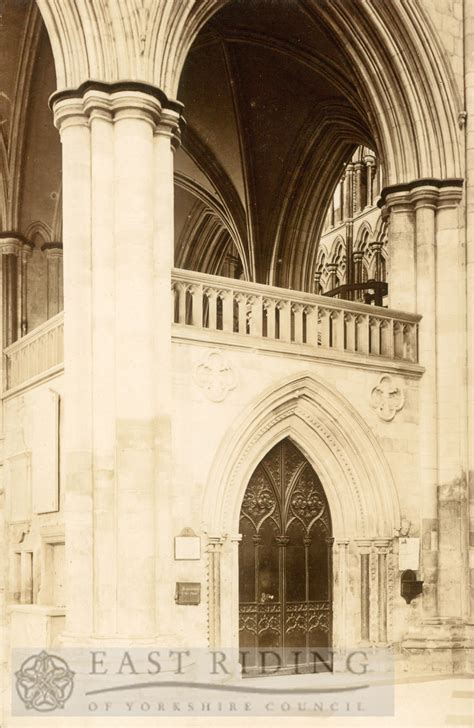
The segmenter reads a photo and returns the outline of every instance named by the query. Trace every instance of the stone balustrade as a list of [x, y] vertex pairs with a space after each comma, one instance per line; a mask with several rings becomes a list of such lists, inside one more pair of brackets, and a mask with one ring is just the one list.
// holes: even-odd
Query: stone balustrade
[[[174, 269], [172, 274], [173, 324], [187, 328], [244, 337], [250, 342], [254, 339], [304, 345], [322, 351], [343, 352], [371, 357], [380, 357], [412, 363], [418, 363], [418, 325], [420, 316], [343, 300], [182, 270]], [[63, 361], [63, 338], [64, 320], [62, 311], [4, 350], [6, 368], [5, 389], [11, 390], [61, 365]]]
[[6, 369], [5, 389], [9, 390], [14, 389], [25, 382], [34, 378], [63, 363], [63, 343], [64, 321], [63, 312], [60, 312], [12, 344], [4, 350]]
[[413, 363], [418, 363], [418, 325], [420, 316], [378, 307], [254, 283], [174, 269], [172, 277], [174, 324], [235, 335], [304, 345], [319, 350], [329, 350], [372, 357], [381, 357]]

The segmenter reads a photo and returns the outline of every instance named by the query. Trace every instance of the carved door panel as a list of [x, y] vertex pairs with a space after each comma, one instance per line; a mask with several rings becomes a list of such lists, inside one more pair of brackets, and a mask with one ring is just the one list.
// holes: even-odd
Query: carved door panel
[[240, 518], [240, 532], [242, 536], [239, 558], [239, 614], [240, 650], [246, 652], [246, 669], [259, 665], [253, 649], [276, 651], [284, 671], [302, 671], [313, 668], [319, 657], [331, 644], [332, 609], [331, 594], [331, 522], [328, 504], [321, 483], [308, 461], [289, 439], [284, 439], [269, 452], [255, 470], [249, 482], [242, 504]]

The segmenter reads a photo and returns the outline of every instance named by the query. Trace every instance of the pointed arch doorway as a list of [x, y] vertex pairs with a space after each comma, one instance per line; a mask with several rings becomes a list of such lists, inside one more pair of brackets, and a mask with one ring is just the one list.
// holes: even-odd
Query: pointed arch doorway
[[[243, 669], [249, 674], [256, 671], [261, 675], [263, 658], [266, 672], [302, 672], [315, 670], [319, 662], [330, 663], [332, 623], [332, 528], [329, 507], [321, 482], [307, 459], [289, 438], [285, 438], [268, 452], [252, 474], [244, 496], [240, 512], [239, 531], [242, 535], [239, 552], [239, 630]], [[262, 658], [262, 651], [267, 651], [267, 656]]]

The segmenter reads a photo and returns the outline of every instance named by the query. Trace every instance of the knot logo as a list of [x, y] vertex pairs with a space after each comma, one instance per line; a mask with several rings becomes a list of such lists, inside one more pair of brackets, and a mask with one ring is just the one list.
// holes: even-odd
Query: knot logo
[[15, 673], [17, 694], [28, 709], [32, 709], [41, 712], [48, 712], [63, 708], [73, 691], [74, 672], [70, 670], [68, 664], [60, 657], [43, 651], [39, 654], [32, 655], [23, 662], [20, 669]]

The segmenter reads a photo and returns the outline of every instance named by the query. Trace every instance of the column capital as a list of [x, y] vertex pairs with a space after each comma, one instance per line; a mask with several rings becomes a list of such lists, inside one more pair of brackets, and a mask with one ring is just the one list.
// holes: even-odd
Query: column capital
[[33, 243], [32, 243], [20, 233], [12, 232], [0, 232], [0, 254], [6, 255], [11, 254], [19, 256], [23, 252], [27, 253], [32, 251], [34, 247]]
[[347, 548], [350, 542], [350, 540], [348, 539], [342, 539], [336, 538], [335, 541], [335, 546], [341, 548]]
[[444, 180], [427, 178], [384, 188], [381, 193], [380, 199], [377, 203], [379, 207], [394, 208], [402, 206], [406, 208], [416, 209], [420, 207], [454, 207], [459, 203], [462, 197], [463, 180], [459, 178], [445, 179]]
[[410, 191], [409, 196], [410, 201], [416, 210], [420, 208], [428, 208], [434, 210], [436, 210], [438, 202], [439, 193], [438, 189], [434, 186], [426, 184], [428, 185], [421, 185]]
[[355, 250], [357, 251], [353, 251], [352, 256], [354, 262], [360, 262], [363, 260], [364, 256], [364, 251], [360, 250]]
[[58, 258], [63, 258], [63, 246], [62, 242], [48, 242], [41, 245], [41, 250], [46, 253], [46, 257], [49, 259]]
[[170, 108], [163, 109], [158, 123], [155, 129], [155, 135], [169, 137], [174, 151], [180, 147], [182, 130], [185, 126], [185, 120], [178, 111]]
[[389, 549], [393, 542], [393, 539], [384, 538], [379, 538], [381, 539], [375, 539], [374, 542], [374, 546], [375, 546], [377, 550], [382, 550]]
[[369, 248], [374, 251], [380, 251], [382, 250], [384, 245], [383, 241], [376, 240], [369, 243]]
[[366, 538], [359, 538], [354, 540], [361, 554], [362, 553], [369, 554], [372, 550], [374, 539]]
[[209, 550], [213, 550], [220, 549], [225, 542], [227, 538], [227, 534], [222, 534], [220, 535], [207, 535], [207, 544]]
[[168, 135], [174, 148], [179, 144], [180, 133], [184, 120], [182, 116], [183, 105], [178, 101], [169, 99], [161, 89], [146, 83], [131, 81], [112, 83], [93, 81], [87, 81], [77, 88], [56, 92], [50, 98], [49, 102], [54, 114], [54, 123], [61, 133], [67, 126], [89, 126], [91, 121], [98, 118], [111, 122], [127, 119], [140, 119], [150, 123], [155, 133]]

